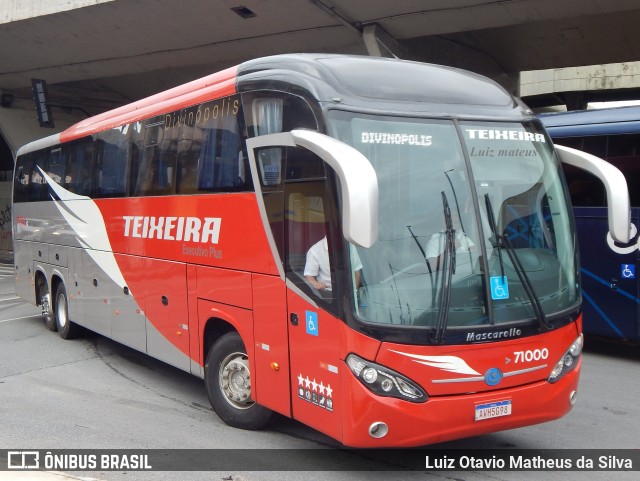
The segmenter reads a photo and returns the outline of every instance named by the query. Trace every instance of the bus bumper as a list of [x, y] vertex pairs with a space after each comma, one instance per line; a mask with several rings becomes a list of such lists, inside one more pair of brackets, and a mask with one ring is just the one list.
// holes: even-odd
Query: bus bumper
[[[350, 387], [344, 408], [343, 444], [354, 447], [413, 447], [464, 438], [541, 423], [560, 418], [571, 410], [576, 396], [582, 361], [581, 356], [575, 368], [554, 384], [543, 381], [501, 390], [472, 394], [432, 397], [424, 403], [413, 403], [393, 398], [378, 397], [368, 390], [348, 372]], [[475, 421], [475, 406], [506, 400], [511, 401], [511, 415]]]

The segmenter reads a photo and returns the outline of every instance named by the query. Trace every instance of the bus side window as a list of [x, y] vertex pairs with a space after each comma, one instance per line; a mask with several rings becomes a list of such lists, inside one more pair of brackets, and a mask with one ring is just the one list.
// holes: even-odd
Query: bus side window
[[329, 222], [326, 217], [327, 189], [324, 163], [316, 156], [304, 148], [285, 148], [286, 169], [284, 173], [286, 203], [284, 207], [286, 230], [286, 268], [290, 279], [302, 289], [309, 291], [315, 296], [330, 302], [332, 298], [331, 292], [335, 278], [335, 264], [330, 252], [327, 240]]
[[244, 163], [244, 159], [241, 153], [241, 139], [239, 133], [236, 131], [226, 129], [222, 131], [222, 136], [219, 155], [216, 156], [216, 171], [215, 184], [217, 189], [223, 191], [229, 191], [240, 190], [245, 184], [247, 178]]
[[[582, 138], [582, 150], [603, 159], [607, 159], [607, 146], [608, 136], [586, 136]], [[561, 145], [563, 145], [561, 141], [556, 142]]]
[[150, 189], [144, 194], [149, 195], [169, 195], [175, 193], [175, 184], [177, 157], [177, 132], [175, 128], [171, 130], [166, 131], [161, 143], [157, 147], [156, 157], [152, 165], [153, 175], [151, 182]]
[[578, 168], [568, 165], [563, 165], [563, 170], [565, 174], [573, 208], [574, 207], [603, 207], [607, 204], [605, 203], [606, 195], [603, 184], [594, 176]]
[[48, 156], [46, 171], [47, 175], [54, 181], [60, 185], [64, 185], [65, 181], [66, 147], [64, 144], [63, 146], [52, 148]]
[[103, 132], [98, 135], [98, 157], [96, 173], [96, 187], [94, 193], [94, 197], [123, 197], [126, 193], [126, 185], [128, 157], [128, 145], [126, 135], [127, 128], [126, 127], [114, 128], [109, 131]]
[[45, 200], [46, 192], [46, 183], [42, 172], [45, 168], [45, 162], [47, 154], [47, 150], [41, 150], [32, 153], [32, 158], [33, 166], [29, 183], [28, 194], [28, 198], [29, 202]]
[[28, 197], [32, 166], [31, 155], [30, 153], [18, 157], [16, 164], [13, 194], [13, 199], [14, 203], [23, 202], [28, 202]]
[[235, 117], [228, 117], [219, 122], [218, 128], [205, 129], [199, 160], [198, 189], [202, 191], [225, 192], [243, 190], [247, 190], [247, 173], [245, 166], [244, 159], [241, 154], [241, 139]]
[[[567, 183], [573, 207], [604, 207], [606, 196], [602, 183], [592, 175], [578, 168], [563, 163], [562, 167]], [[554, 139], [554, 143], [560, 145], [588, 152], [601, 158], [606, 160], [607, 150], [606, 148], [607, 140], [606, 136], [588, 137], [566, 137]]]
[[249, 191], [253, 188], [246, 157], [242, 155], [242, 141], [239, 120], [239, 103], [236, 96], [211, 101], [168, 114], [165, 119], [165, 137], [170, 135], [175, 144], [173, 153], [175, 160], [175, 191], [180, 194]]
[[142, 168], [139, 171], [136, 186], [135, 195], [149, 196], [168, 195], [173, 193], [173, 177], [175, 170], [175, 165], [176, 157], [175, 152], [168, 149], [163, 149], [158, 146], [146, 147], [143, 154]]
[[198, 167], [202, 145], [203, 129], [197, 126], [191, 126], [183, 124], [180, 129], [177, 145], [176, 189], [178, 194], [192, 194], [198, 192]]
[[583, 137], [566, 137], [554, 139], [554, 144], [556, 144], [572, 148], [579, 150], [583, 150]]
[[312, 188], [308, 193], [302, 184], [297, 186], [302, 188], [289, 191], [287, 197], [286, 217], [288, 238], [288, 260], [287, 264], [290, 270], [302, 275], [305, 267], [307, 253], [311, 247], [326, 236], [326, 230], [322, 197], [313, 195]]
[[248, 131], [250, 137], [272, 133], [285, 132], [295, 129], [303, 129], [318, 130], [318, 122], [311, 106], [301, 97], [291, 94], [286, 94], [281, 92], [261, 91], [256, 91], [243, 94], [242, 100]]
[[607, 158], [606, 160], [619, 169], [624, 175], [627, 181], [631, 204], [632, 207], [640, 207], [640, 135], [636, 134], [609, 135]]
[[177, 129], [166, 129], [164, 116], [159, 116], [148, 121], [144, 126], [138, 123], [134, 129], [135, 140], [132, 144], [131, 167], [131, 186], [130, 195], [135, 196], [150, 196], [167, 195], [175, 193], [175, 185], [178, 142], [177, 135]]
[[91, 197], [92, 191], [94, 172], [94, 143], [92, 137], [88, 137], [69, 144], [67, 150], [68, 153], [64, 187], [68, 190], [76, 194]]

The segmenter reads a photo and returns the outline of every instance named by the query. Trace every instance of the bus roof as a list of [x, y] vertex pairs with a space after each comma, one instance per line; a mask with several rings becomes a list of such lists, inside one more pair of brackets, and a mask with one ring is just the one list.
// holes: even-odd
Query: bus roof
[[187, 83], [134, 102], [86, 119], [72, 126], [60, 134], [60, 141], [66, 141], [82, 137], [89, 134], [140, 120], [152, 116], [159, 115], [198, 103], [213, 98], [231, 95], [235, 93], [236, 67], [232, 67], [224, 70]]
[[291, 54], [261, 58], [245, 62], [238, 67], [238, 92], [246, 91], [255, 79], [284, 81], [301, 86], [312, 92], [320, 102], [335, 103], [334, 99], [339, 98], [342, 104], [370, 109], [374, 103], [376, 110], [449, 115], [498, 116], [522, 117], [527, 109], [523, 104], [519, 103], [500, 85], [484, 76], [457, 68], [398, 59], [330, 54]]
[[345, 105], [357, 108], [392, 113], [483, 118], [532, 118], [531, 112], [497, 83], [481, 75], [451, 67], [387, 58], [330, 54], [286, 54], [255, 59], [83, 120], [62, 132], [23, 146], [17, 153], [20, 154], [72, 140], [218, 98], [255, 89], [293, 90], [297, 88], [306, 90], [320, 102]]
[[640, 107], [620, 107], [614, 108], [543, 114], [538, 116], [551, 136], [557, 138], [566, 137], [589, 136], [636, 133], [640, 132]]

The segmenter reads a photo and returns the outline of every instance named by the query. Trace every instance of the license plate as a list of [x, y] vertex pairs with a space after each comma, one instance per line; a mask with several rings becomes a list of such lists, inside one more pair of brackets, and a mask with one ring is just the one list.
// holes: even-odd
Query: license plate
[[475, 421], [479, 421], [487, 419], [511, 415], [512, 407], [511, 400], [504, 400], [490, 403], [475, 405]]

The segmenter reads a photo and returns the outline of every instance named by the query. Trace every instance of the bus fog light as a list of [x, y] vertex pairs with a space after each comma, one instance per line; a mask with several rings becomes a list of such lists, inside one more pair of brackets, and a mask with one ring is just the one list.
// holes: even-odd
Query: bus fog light
[[382, 422], [373, 422], [369, 428], [369, 435], [374, 438], [381, 438], [385, 436], [388, 432], [388, 427], [386, 423]]
[[572, 391], [570, 395], [569, 401], [571, 406], [572, 406], [575, 404], [577, 397], [577, 391]]

